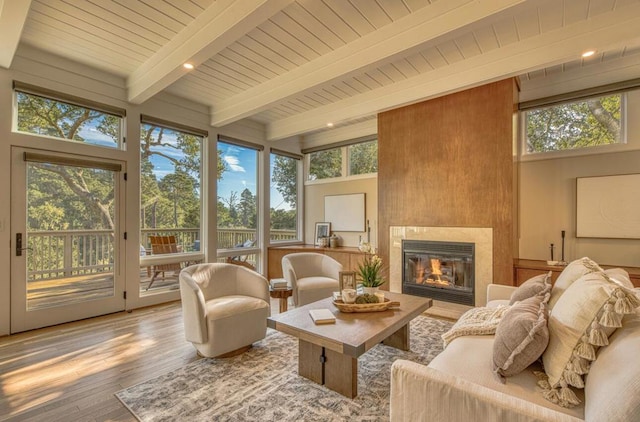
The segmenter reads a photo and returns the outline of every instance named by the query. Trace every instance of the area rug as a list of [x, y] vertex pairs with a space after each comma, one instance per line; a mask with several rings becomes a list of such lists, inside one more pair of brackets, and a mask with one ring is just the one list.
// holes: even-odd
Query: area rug
[[297, 375], [297, 338], [269, 329], [266, 339], [254, 344], [253, 348], [242, 355], [226, 359], [201, 359], [191, 363], [182, 368], [120, 391], [115, 394], [139, 421], [149, 421], [340, 421], [354, 419], [361, 421], [387, 421], [389, 417], [390, 373], [391, 364], [397, 359], [405, 359], [426, 364], [442, 351], [442, 340], [440, 336], [452, 326], [451, 322], [420, 316], [410, 323], [411, 351], [404, 351], [380, 344], [372, 348], [358, 359], [358, 397], [350, 399]]

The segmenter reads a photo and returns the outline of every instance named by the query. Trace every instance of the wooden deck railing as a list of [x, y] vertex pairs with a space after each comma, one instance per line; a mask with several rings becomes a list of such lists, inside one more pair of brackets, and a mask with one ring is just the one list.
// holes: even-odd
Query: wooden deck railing
[[[28, 281], [53, 279], [94, 274], [113, 271], [114, 251], [112, 231], [108, 230], [57, 230], [55, 231], [32, 231], [28, 233], [28, 247], [32, 249], [28, 253]], [[196, 252], [200, 250], [200, 230], [192, 228], [184, 229], [142, 229], [140, 243], [146, 250], [150, 250], [148, 239], [149, 235], [175, 236], [178, 244], [183, 252]], [[229, 249], [256, 238], [256, 230], [239, 228], [219, 228], [217, 232], [218, 249]], [[271, 240], [287, 240], [296, 238], [296, 232], [289, 230], [271, 230]]]

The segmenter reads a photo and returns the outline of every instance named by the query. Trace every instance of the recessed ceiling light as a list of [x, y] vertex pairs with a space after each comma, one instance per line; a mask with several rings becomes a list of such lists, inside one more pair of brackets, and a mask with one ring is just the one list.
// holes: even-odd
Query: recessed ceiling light
[[332, 127], [335, 125], [331, 122], [328, 122], [327, 125], [327, 127]]
[[589, 51], [585, 51], [582, 55], [583, 58], [586, 58], [594, 55], [595, 54], [595, 50], [587, 50]]
[[194, 65], [190, 63], [184, 63], [183, 66], [185, 69], [192, 70], [194, 67]]

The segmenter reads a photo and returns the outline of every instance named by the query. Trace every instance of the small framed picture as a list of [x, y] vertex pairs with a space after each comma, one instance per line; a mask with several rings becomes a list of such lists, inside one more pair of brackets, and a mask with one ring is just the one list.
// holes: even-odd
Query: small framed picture
[[344, 289], [356, 289], [356, 273], [352, 271], [340, 271], [339, 274], [339, 285], [340, 293]]
[[324, 238], [328, 238], [330, 235], [330, 223], [328, 222], [316, 222], [315, 227], [315, 245], [320, 247], [321, 243], [321, 239]]

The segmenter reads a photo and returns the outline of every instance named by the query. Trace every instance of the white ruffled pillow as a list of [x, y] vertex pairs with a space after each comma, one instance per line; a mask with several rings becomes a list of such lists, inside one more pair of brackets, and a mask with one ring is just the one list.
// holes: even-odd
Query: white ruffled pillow
[[584, 388], [583, 375], [588, 373], [591, 362], [595, 360], [597, 348], [608, 344], [608, 338], [617, 328], [622, 326], [622, 316], [633, 313], [640, 304], [640, 300], [633, 291], [615, 282], [603, 271], [595, 271], [582, 276], [568, 286], [551, 311], [548, 322], [549, 334], [549, 344], [543, 355], [543, 363], [548, 380], [543, 380], [538, 384], [545, 390], [544, 395], [548, 400], [565, 407], [572, 407], [580, 402], [575, 394], [569, 387]]

